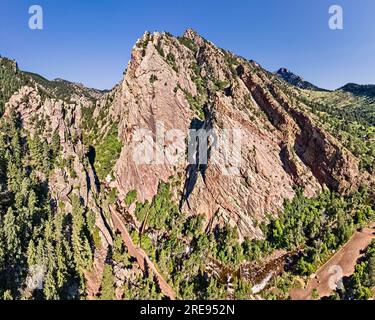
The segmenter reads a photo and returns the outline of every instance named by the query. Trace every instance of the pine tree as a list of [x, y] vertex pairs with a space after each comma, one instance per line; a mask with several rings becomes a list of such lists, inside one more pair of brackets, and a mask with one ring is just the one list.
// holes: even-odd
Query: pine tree
[[113, 248], [113, 260], [119, 263], [123, 264], [124, 267], [128, 267], [132, 265], [131, 264], [129, 260], [130, 258], [122, 238], [121, 235], [117, 234], [114, 241]]
[[82, 206], [78, 197], [74, 195], [73, 200], [73, 216], [72, 223], [73, 221], [72, 230], [72, 245], [74, 253], [74, 258], [76, 265], [77, 271], [83, 274], [84, 270], [88, 269], [91, 265], [92, 261], [92, 254], [90, 244], [87, 238], [85, 230], [86, 222], [85, 224], [84, 209]]
[[101, 300], [113, 300], [115, 296], [115, 292], [114, 281], [113, 275], [112, 266], [108, 264], [105, 264], [104, 269], [102, 282], [101, 286], [100, 297]]
[[19, 257], [20, 253], [20, 240], [18, 237], [19, 228], [17, 224], [13, 209], [9, 208], [4, 218], [4, 222], [3, 229], [6, 247], [8, 256], [12, 259], [9, 260], [17, 259]]
[[52, 151], [52, 155], [53, 161], [55, 160], [59, 153], [61, 148], [59, 132], [57, 130], [53, 133], [52, 138], [52, 146], [51, 144]]
[[43, 144], [39, 136], [40, 135], [35, 135], [35, 136], [32, 140], [31, 138], [28, 140], [28, 144], [30, 149], [32, 159], [33, 159], [35, 167], [39, 169], [41, 169], [43, 166], [43, 156], [44, 158], [43, 150], [44, 152]]
[[27, 251], [27, 258], [28, 266], [30, 267], [36, 264], [36, 251], [35, 247], [34, 242], [33, 240], [30, 240]]
[[43, 286], [43, 292], [47, 300], [54, 300], [58, 299], [58, 294], [56, 288], [56, 284], [55, 279], [53, 273], [53, 268], [49, 269], [46, 275], [45, 280]]
[[66, 258], [64, 254], [62, 242], [58, 242], [56, 246], [56, 260], [57, 268], [56, 277], [57, 285], [59, 288], [63, 287], [67, 277], [67, 273], [68, 271]]

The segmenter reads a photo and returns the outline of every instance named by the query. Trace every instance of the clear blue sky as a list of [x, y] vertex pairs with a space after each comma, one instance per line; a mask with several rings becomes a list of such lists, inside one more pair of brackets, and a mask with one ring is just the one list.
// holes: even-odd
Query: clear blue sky
[[[265, 68], [272, 71], [284, 66], [301, 75], [306, 79], [322, 87], [331, 89], [339, 87], [348, 82], [364, 83], [375, 83], [375, 0], [191, 0], [187, 1], [171, 0], [109, 0], [103, 1], [95, 0], [0, 0], [0, 55], [16, 59], [21, 69], [36, 72], [50, 79], [58, 77], [83, 83], [88, 86], [100, 88], [112, 88], [121, 78], [130, 56], [131, 48], [144, 31], [168, 31], [176, 35], [181, 35], [186, 28], [191, 27], [219, 46], [230, 50], [247, 58], [256, 60]], [[328, 7], [333, 4], [343, 5], [344, 13], [344, 30], [333, 31], [328, 28]], [[38, 31], [28, 29], [28, 7], [33, 4], [40, 4], [44, 10], [44, 30]]]

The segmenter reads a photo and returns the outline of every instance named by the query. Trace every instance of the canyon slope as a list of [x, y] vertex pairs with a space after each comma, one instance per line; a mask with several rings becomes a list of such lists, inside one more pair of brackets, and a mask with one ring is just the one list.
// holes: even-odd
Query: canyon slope
[[[42, 292], [46, 299], [87, 297], [146, 298], [227, 298], [235, 295], [227, 285], [221, 296], [212, 296], [210, 290], [220, 281], [213, 277], [215, 268], [238, 268], [244, 257], [225, 260], [245, 241], [263, 241], [267, 236], [263, 226], [283, 213], [285, 202], [293, 199], [301, 192], [305, 198], [313, 198], [328, 190], [343, 197], [365, 186], [372, 186], [375, 154], [373, 124], [369, 123], [368, 110], [373, 110], [373, 102], [352, 90], [320, 91], [316, 86], [290, 83], [279, 76], [264, 69], [257, 63], [217, 47], [189, 28], [180, 38], [165, 32], [145, 33], [134, 45], [123, 79], [111, 91], [100, 91], [59, 79], [50, 81], [36, 74], [20, 71], [15, 62], [1, 56], [1, 88], [0, 103], [2, 136], [0, 158], [2, 228], [7, 231], [6, 224], [12, 220], [23, 238], [13, 243], [6, 232], [0, 234], [0, 268], [9, 271], [10, 279], [5, 276], [0, 277], [2, 296], [29, 297], [33, 294], [25, 284], [33, 275], [29, 267], [41, 261], [46, 270], [42, 277], [51, 284]], [[189, 142], [189, 129], [208, 130], [217, 134], [240, 130], [242, 139], [231, 142], [240, 151], [235, 160], [209, 144], [207, 164], [199, 162], [199, 143], [194, 150], [195, 162], [165, 160], [160, 162], [140, 163], [135, 156], [137, 146], [145, 141], [137, 135], [141, 129], [151, 133], [151, 142], [157, 142], [159, 131], [179, 130]], [[2, 254], [1, 247], [7, 243], [14, 244], [14, 253]], [[162, 142], [162, 151], [172, 148], [173, 137], [167, 138]], [[102, 290], [113, 274], [115, 285]], [[207, 258], [212, 251], [219, 253], [216, 258]], [[357, 114], [354, 121], [348, 113], [347, 109]], [[131, 297], [126, 288], [135, 288]], [[48, 260], [45, 256], [64, 257]], [[186, 145], [180, 145], [186, 157]]]

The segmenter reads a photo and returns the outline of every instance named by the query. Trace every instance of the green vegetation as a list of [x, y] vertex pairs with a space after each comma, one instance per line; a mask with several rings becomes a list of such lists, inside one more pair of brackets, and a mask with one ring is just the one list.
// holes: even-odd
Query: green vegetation
[[332, 251], [336, 250], [348, 240], [356, 229], [370, 222], [375, 220], [374, 199], [367, 189], [363, 189], [353, 194], [345, 197], [328, 191], [321, 193], [318, 197], [310, 199], [303, 196], [302, 190], [297, 190], [297, 194], [292, 201], [286, 201], [284, 208], [284, 212], [276, 219], [272, 219], [269, 225], [263, 229], [265, 229], [269, 243], [276, 249], [301, 250], [302, 254], [295, 266], [295, 273], [302, 275], [309, 275], [315, 271], [317, 267], [330, 257]]
[[268, 287], [274, 290], [266, 290], [261, 293], [262, 297], [267, 300], [285, 300], [289, 299], [289, 293], [292, 288], [301, 288], [301, 283], [297, 281], [295, 277], [292, 273], [288, 272], [283, 272], [283, 273], [272, 278], [269, 283]]
[[15, 62], [7, 59], [0, 57], [0, 117], [4, 113], [5, 107], [5, 103], [8, 102], [9, 98], [24, 85], [26, 80], [20, 71], [18, 70]]
[[116, 263], [121, 264], [123, 268], [124, 267], [126, 268], [131, 267], [131, 264], [130, 257], [124, 243], [122, 237], [118, 233], [115, 237], [113, 247], [112, 258]]
[[[173, 286], [180, 297], [186, 299], [218, 299], [226, 297], [223, 279], [212, 276], [206, 268], [211, 262], [217, 270], [237, 270], [243, 262], [258, 262], [270, 255], [275, 249], [285, 249], [296, 254], [297, 259], [291, 270], [273, 280], [273, 285], [277, 287], [277, 295], [266, 290], [263, 294], [269, 298], [287, 298], [290, 288], [296, 285], [294, 279], [295, 275], [307, 276], [314, 272], [318, 266], [325, 262], [333, 253], [348, 240], [355, 230], [375, 220], [374, 199], [370, 191], [363, 188], [359, 191], [347, 196], [343, 196], [327, 191], [312, 199], [304, 197], [302, 190], [298, 189], [293, 200], [285, 202], [284, 210], [277, 219], [270, 218], [270, 224], [261, 226], [267, 236], [265, 240], [245, 239], [242, 244], [239, 243], [237, 230], [228, 225], [217, 226], [212, 233], [204, 233], [204, 217], [200, 216], [186, 217], [178, 211], [171, 198], [169, 184], [161, 184], [157, 195], [151, 203], [137, 204], [136, 216], [144, 224], [144, 234], [140, 235], [136, 230], [132, 231], [133, 240], [141, 245], [153, 260], [166, 278]], [[249, 297], [250, 285], [234, 276], [232, 284], [234, 288], [234, 296], [239, 299]]]
[[[95, 248], [97, 248], [97, 249], [101, 247], [101, 241], [98, 227], [95, 225], [96, 221], [96, 216], [94, 212], [90, 211], [88, 211], [87, 214], [87, 226], [89, 233], [89, 237], [91, 238]], [[63, 207], [62, 205], [61, 210], [64, 210], [64, 206]], [[61, 202], [60, 202], [60, 204], [64, 204]]]
[[114, 166], [120, 155], [122, 148], [122, 144], [118, 137], [118, 121], [110, 122], [106, 123], [106, 114], [113, 100], [113, 95], [108, 95], [105, 102], [105, 106], [100, 108], [99, 114], [94, 119], [95, 104], [90, 105], [92, 106], [82, 108], [82, 139], [84, 144], [89, 147], [89, 151], [87, 155], [91, 163], [95, 169], [97, 175], [100, 180], [104, 180], [111, 173]]
[[179, 214], [179, 210], [175, 203], [171, 200], [169, 196], [170, 188], [170, 184], [160, 184], [158, 191], [158, 193], [154, 198], [150, 204], [147, 200], [144, 204], [137, 203], [135, 214], [138, 219], [143, 222], [147, 224], [150, 228], [159, 229], [169, 229], [173, 226], [173, 222]]
[[[131, 233], [134, 243], [138, 243], [150, 256], [169, 283], [174, 287], [179, 297], [186, 299], [226, 299], [225, 280], [214, 276], [206, 269], [211, 260], [220, 271], [222, 264], [236, 270], [244, 258], [245, 248], [239, 244], [237, 230], [227, 225], [221, 227], [217, 226], [214, 232], [204, 233], [204, 216], [194, 216], [186, 217], [180, 212], [172, 199], [170, 184], [161, 183], [157, 194], [151, 203], [141, 204], [137, 203], [136, 216], [144, 224], [144, 232], [141, 236], [138, 231], [133, 229]], [[235, 289], [235, 293], [238, 298], [248, 298], [250, 291], [250, 285], [239, 279], [235, 279], [233, 284]]]
[[108, 264], [105, 264], [104, 269], [102, 282], [100, 294], [100, 299], [103, 300], [113, 300], [115, 297], [115, 290], [112, 266]]
[[137, 191], [135, 190], [130, 190], [126, 195], [124, 200], [126, 204], [127, 205], [129, 206], [136, 201], [137, 197]]
[[[360, 85], [352, 83], [348, 83], [339, 90], [341, 91], [348, 92], [353, 94], [357, 96], [361, 96], [365, 97], [370, 101], [374, 102], [375, 94], [375, 85]], [[375, 121], [375, 118], [372, 119]], [[374, 112], [373, 115], [375, 115]]]
[[195, 53], [198, 51], [198, 47], [194, 42], [194, 41], [188, 38], [184, 37], [179, 37], [178, 40], [181, 44], [185, 46], [189, 49]]
[[[287, 299], [291, 288], [296, 287], [295, 276], [308, 276], [315, 272], [317, 268], [326, 262], [332, 255], [336, 251], [349, 240], [355, 230], [375, 221], [375, 198], [373, 192], [364, 187], [356, 192], [346, 196], [341, 196], [327, 190], [314, 198], [307, 198], [303, 196], [302, 190], [298, 189], [296, 195], [293, 200], [285, 202], [283, 213], [276, 219], [270, 218], [270, 222], [267, 226], [263, 225], [262, 228], [267, 236], [266, 247], [264, 241], [260, 241], [261, 249], [255, 250], [262, 253], [264, 249], [269, 252], [275, 249], [284, 249], [294, 254], [294, 262], [289, 267], [289, 271], [272, 281], [270, 287], [276, 288], [278, 293], [266, 291], [262, 293], [266, 299]], [[355, 288], [354, 281], [359, 286], [359, 279], [363, 277], [361, 266], [358, 266], [358, 276], [354, 276], [353, 280], [349, 281], [351, 288]], [[361, 295], [352, 292], [351, 296], [357, 298]], [[368, 286], [369, 282], [364, 281], [364, 286]], [[365, 288], [362, 292], [369, 292]]]
[[157, 76], [153, 74], [150, 76], [149, 82], [152, 84], [158, 80]]
[[137, 44], [136, 44], [138, 48], [144, 49], [143, 50], [143, 56], [145, 56], [147, 46], [150, 40], [152, 40], [151, 35], [148, 33], [146, 33], [144, 37], [144, 38], [138, 40]]
[[188, 91], [187, 90], [183, 90], [183, 91], [188, 102], [191, 108], [191, 109], [195, 111], [199, 119], [204, 119], [204, 113], [203, 106], [201, 100], [199, 96], [194, 96]]
[[214, 91], [222, 91], [230, 84], [227, 81], [215, 80], [213, 84], [214, 84]]
[[112, 188], [108, 194], [107, 196], [107, 200], [109, 204], [113, 204], [117, 202], [118, 198], [118, 192], [116, 188]]
[[231, 72], [232, 76], [237, 76], [237, 74], [236, 67], [239, 65], [237, 57], [233, 54], [227, 51], [223, 50], [225, 61]]
[[88, 89], [82, 88], [75, 84], [62, 80], [56, 80], [50, 81], [37, 74], [18, 70], [18, 68], [15, 62], [6, 58], [0, 57], [0, 116], [4, 113], [5, 103], [9, 101], [9, 98], [23, 86], [27, 85], [34, 88], [36, 83], [38, 87], [38, 92], [42, 99], [49, 98], [56, 98], [68, 102], [70, 102], [72, 95], [78, 93], [95, 104], [95, 100], [91, 92], [92, 91], [100, 92], [93, 89]]
[[99, 90], [83, 88], [82, 86], [78, 84], [72, 83], [68, 81], [60, 79], [52, 80], [51, 81], [37, 74], [29, 72], [22, 72], [23, 77], [28, 81], [30, 78], [36, 82], [39, 86], [39, 94], [44, 98], [48, 97], [52, 98], [56, 98], [68, 102], [70, 102], [73, 95], [78, 93], [87, 99], [94, 103], [95, 99], [92, 94], [93, 91], [100, 92]]
[[146, 272], [142, 277], [138, 277], [133, 283], [129, 283], [125, 286], [124, 299], [129, 300], [160, 300], [163, 296], [160, 291], [156, 283], [158, 283], [151, 274]]
[[208, 91], [207, 87], [206, 82], [200, 75], [201, 71], [200, 67], [196, 64], [192, 64], [191, 68], [193, 72], [191, 78], [197, 89], [197, 95], [193, 97], [192, 93], [185, 89], [182, 89], [179, 85], [174, 89], [176, 93], [179, 89], [182, 90], [185, 95], [185, 97], [189, 104], [191, 108], [196, 114], [199, 119], [203, 120], [205, 116], [204, 113], [204, 107], [207, 101], [208, 95]]
[[155, 47], [156, 47], [156, 49], [160, 55], [161, 56], [164, 58], [165, 56], [165, 54], [161, 44], [161, 43], [160, 39]]
[[[89, 157], [99, 179], [103, 180], [110, 175], [123, 147], [119, 139], [118, 122], [107, 115], [113, 103], [114, 94], [107, 94], [105, 107], [100, 107], [98, 117], [93, 119], [96, 103], [89, 91], [62, 80], [50, 81], [36, 74], [20, 72], [10, 60], [0, 59], [0, 231], [0, 299], [85, 299], [86, 289], [86, 274], [93, 266], [95, 249], [103, 249], [100, 230], [105, 227], [111, 228], [108, 205], [122, 212], [134, 244], [144, 250], [180, 299], [228, 299], [228, 281], [233, 290], [232, 297], [236, 299], [248, 299], [251, 291], [251, 284], [239, 276], [242, 265], [262, 264], [275, 250], [286, 251], [291, 258], [286, 271], [270, 280], [272, 289], [263, 293], [265, 297], [287, 299], [291, 288], [300, 280], [306, 279], [352, 236], [353, 232], [375, 220], [375, 199], [373, 191], [365, 188], [345, 196], [326, 190], [314, 198], [305, 198], [302, 189], [297, 189], [294, 199], [285, 201], [283, 211], [277, 216], [267, 216], [268, 224], [261, 225], [265, 238], [261, 240], [245, 238], [241, 243], [237, 227], [224, 222], [227, 217], [218, 213], [208, 222], [205, 215], [188, 215], [180, 211], [176, 200], [181, 197], [180, 188], [170, 183], [160, 183], [157, 194], [151, 201], [137, 203], [137, 190], [130, 190], [123, 199], [126, 206], [122, 206], [117, 189], [103, 186], [104, 191], [89, 193], [78, 185], [82, 180], [81, 172], [76, 172], [79, 162], [87, 169]], [[373, 174], [375, 170], [375, 136], [373, 87], [362, 88], [350, 86], [341, 92], [313, 92], [287, 91], [304, 111], [308, 110], [361, 160], [361, 169]], [[93, 103], [82, 108], [83, 141], [89, 148], [89, 154], [62, 152], [59, 132], [50, 129], [48, 116], [30, 118], [36, 130], [32, 134], [23, 127], [19, 116], [11, 110], [3, 117], [5, 104], [13, 93], [26, 84], [30, 84], [37, 89], [42, 98], [53, 97], [62, 99], [66, 108], [74, 93], [80, 93]], [[121, 235], [112, 232], [113, 244], [106, 253], [104, 271], [98, 298], [106, 300], [115, 298], [115, 277], [118, 284], [119, 269], [126, 275], [123, 281], [124, 299], [162, 299], [163, 295], [153, 274], [147, 267], [144, 272], [130, 255]], [[176, 85], [175, 94], [181, 89], [194, 113], [202, 120], [205, 116], [205, 108], [216, 94], [234, 84], [240, 59], [229, 52], [223, 51], [225, 62], [230, 70], [225, 79], [207, 63], [195, 62], [190, 65], [189, 75], [196, 88], [193, 93]], [[343, 291], [338, 292], [338, 297], [346, 299], [369, 299], [375, 284], [375, 242], [359, 261], [354, 274], [345, 281]], [[191, 40], [183, 37], [173, 42], [173, 51], [165, 51], [161, 41], [173, 41], [164, 37], [154, 46], [162, 58], [178, 73], [181, 53], [175, 50], [179, 48], [186, 55], [198, 54], [198, 46]], [[35, 267], [42, 267], [43, 289], [28, 288], [26, 284], [35, 271]], [[74, 146], [80, 141], [79, 130], [66, 130], [64, 138]], [[248, 107], [252, 116], [264, 117], [262, 112], [250, 109], [253, 101], [250, 95], [244, 99], [243, 108]], [[149, 34], [136, 45], [144, 52], [152, 39]], [[152, 86], [159, 78], [152, 73], [148, 81]], [[284, 91], [292, 88], [279, 84]], [[52, 178], [58, 181], [53, 185], [49, 185]], [[102, 217], [105, 223], [96, 225]], [[172, 52], [178, 52], [179, 60]], [[254, 146], [253, 154], [258, 153]]]
[[204, 220], [205, 218], [202, 216], [192, 216], [188, 218], [187, 218], [184, 224], [183, 229], [182, 231], [184, 235], [191, 239], [198, 236], [202, 231]]
[[242, 244], [244, 257], [246, 261], [260, 261], [270, 255], [274, 249], [271, 243], [266, 240], [262, 240], [250, 239], [246, 238]]
[[171, 66], [174, 71], [178, 73], [179, 70], [177, 65], [175, 55], [171, 52], [169, 52], [166, 57], [166, 60], [170, 66]]
[[83, 116], [82, 125], [84, 130], [89, 131], [95, 127], [95, 120], [93, 117], [93, 116], [95, 109], [95, 104], [93, 104], [89, 107], [86, 107], [82, 108], [82, 118]]
[[201, 102], [199, 103], [203, 104], [207, 99], [207, 94], [208, 96], [207, 89], [207, 85], [205, 79], [204, 80], [201, 76], [201, 69], [197, 64], [193, 64], [192, 68], [193, 72], [192, 79], [193, 82], [196, 86], [198, 94], [199, 97]]
[[39, 134], [36, 134], [32, 140], [31, 137], [28, 137], [28, 144], [32, 159], [33, 159], [35, 168], [40, 171], [48, 175], [50, 170], [52, 169], [55, 163], [60, 150], [60, 139], [57, 132], [55, 132], [52, 140], [52, 144], [49, 144], [45, 139], [41, 139]]
[[236, 228], [231, 228], [230, 226], [226, 226], [223, 228], [217, 228], [215, 233], [216, 247], [216, 255], [221, 264], [231, 267], [238, 267], [243, 260], [244, 260], [243, 249], [238, 240], [239, 239], [238, 234]]
[[346, 93], [338, 92], [320, 92], [308, 97], [300, 96], [298, 99], [310, 108], [313, 113], [318, 116], [323, 125], [327, 126], [331, 133], [343, 143], [354, 155], [360, 159], [360, 169], [371, 173], [375, 172], [375, 122], [374, 101], [361, 97], [354, 96]]
[[[75, 299], [84, 297], [85, 285], [83, 271], [90, 268], [92, 261], [92, 247], [93, 243], [88, 226], [86, 210], [77, 196], [72, 194], [73, 212], [62, 212], [54, 203], [48, 190], [43, 181], [38, 178], [37, 172], [40, 167], [40, 160], [32, 161], [32, 151], [36, 159], [43, 159], [39, 155], [42, 149], [43, 142], [37, 142], [33, 141], [34, 147], [29, 146], [30, 140], [21, 138], [24, 134], [16, 114], [11, 112], [9, 117], [0, 119], [0, 129], [2, 133], [0, 140], [0, 235], [0, 297], [19, 299], [29, 296], [40, 299]], [[33, 289], [23, 290], [27, 277], [32, 276], [33, 270], [44, 270], [43, 289]]]
[[94, 163], [97, 175], [101, 180], [105, 179], [107, 175], [111, 173], [114, 165], [119, 157], [122, 149], [122, 144], [118, 138], [118, 124], [114, 123], [110, 128], [107, 133], [103, 138], [96, 146], [95, 150], [96, 152], [95, 163]]

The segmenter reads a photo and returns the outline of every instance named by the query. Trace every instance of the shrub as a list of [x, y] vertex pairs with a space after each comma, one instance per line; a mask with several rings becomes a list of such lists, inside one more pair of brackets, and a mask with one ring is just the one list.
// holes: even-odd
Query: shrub
[[191, 39], [184, 37], [179, 37], [178, 39], [180, 43], [195, 53], [198, 51], [198, 47]]
[[175, 72], [178, 72], [179, 71], [176, 61], [175, 57], [173, 53], [169, 52], [167, 55], [166, 59], [169, 65], [170, 64], [172, 68]]
[[137, 198], [137, 191], [135, 190], [130, 190], [126, 195], [124, 200], [127, 205], [130, 206]]
[[149, 79], [149, 82], [152, 84], [158, 80], [157, 76], [153, 74], [152, 74]]

